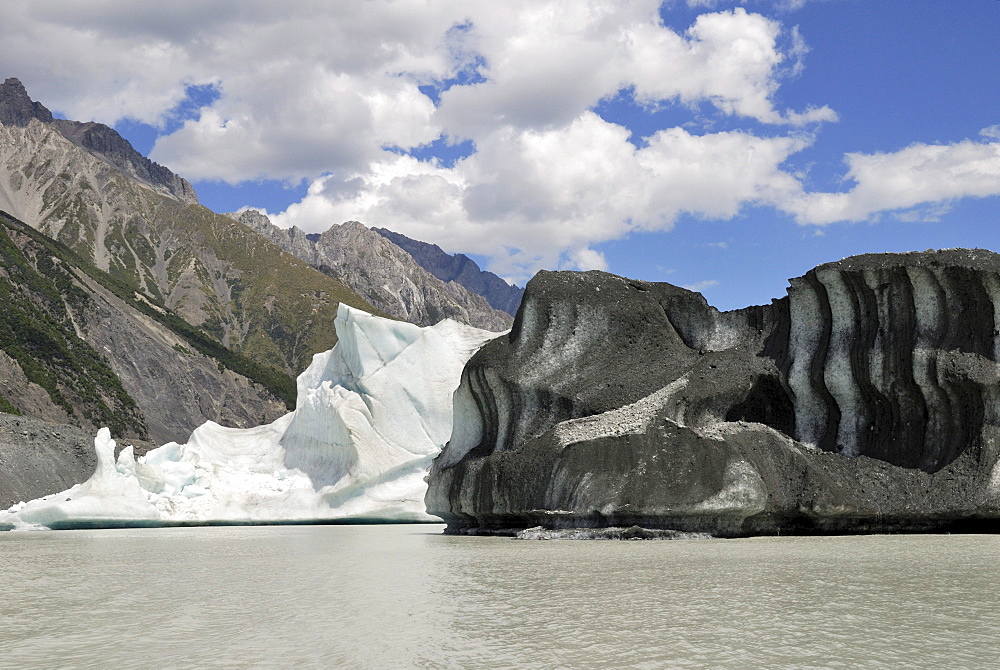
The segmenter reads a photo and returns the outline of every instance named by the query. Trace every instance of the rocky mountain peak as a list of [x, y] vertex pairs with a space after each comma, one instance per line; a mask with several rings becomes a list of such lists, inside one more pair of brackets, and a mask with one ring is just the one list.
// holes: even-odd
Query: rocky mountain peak
[[363, 240], [367, 246], [379, 246], [380, 242], [379, 236], [361, 222], [351, 220], [339, 224], [335, 224], [322, 233], [316, 241], [317, 244], [326, 243], [333, 243], [337, 240], [352, 240], [356, 242]]
[[116, 131], [104, 124], [93, 122], [80, 122], [54, 118], [51, 112], [41, 103], [32, 101], [21, 81], [16, 78], [7, 78], [0, 87], [0, 125], [24, 128], [35, 119], [54, 128], [65, 138], [129, 176], [142, 182], [163, 194], [189, 204], [198, 204], [197, 196], [189, 182], [175, 174], [167, 168], [154, 162], [143, 156], [124, 138]]
[[510, 284], [491, 272], [481, 270], [477, 264], [464, 254], [449, 255], [437, 245], [415, 240], [393, 231], [383, 228], [373, 228], [373, 230], [410, 254], [420, 266], [444, 282], [455, 282], [473, 293], [483, 296], [492, 308], [515, 315], [525, 289]]
[[24, 86], [20, 80], [12, 77], [5, 80], [0, 87], [0, 124], [24, 127], [34, 118], [46, 123], [52, 122], [53, 117], [50, 111], [43, 105], [30, 99]]
[[62, 135], [78, 146], [87, 150], [128, 175], [150, 185], [155, 189], [188, 204], [199, 204], [194, 190], [188, 181], [175, 174], [167, 168], [143, 156], [124, 138], [116, 131], [105, 124], [93, 122], [80, 122], [56, 119], [52, 122]]
[[254, 209], [247, 209], [240, 212], [232, 214], [231, 216], [256, 232], [270, 238], [270, 233], [274, 226], [266, 215], [259, 211]]
[[484, 297], [469, 291], [457, 283], [442, 281], [420, 266], [412, 256], [383, 235], [355, 220], [332, 226], [321, 234], [306, 232], [296, 227], [285, 229], [275, 226], [266, 216], [255, 209], [229, 215], [290, 253], [346, 284], [374, 306], [393, 316], [423, 326], [433, 325], [445, 317], [491, 331], [505, 331], [512, 323], [511, 316], [490, 306]]

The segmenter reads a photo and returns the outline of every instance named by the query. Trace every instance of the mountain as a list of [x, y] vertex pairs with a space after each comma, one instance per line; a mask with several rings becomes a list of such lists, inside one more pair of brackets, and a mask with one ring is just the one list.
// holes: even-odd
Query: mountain
[[127, 175], [151, 187], [156, 191], [190, 204], [198, 204], [198, 200], [192, 187], [186, 180], [174, 174], [168, 169], [152, 161], [135, 151], [131, 144], [115, 131], [106, 125], [92, 122], [84, 123], [65, 120], [56, 120], [52, 123], [65, 137], [78, 146], [100, 157]]
[[73, 143], [100, 157], [118, 169], [156, 191], [192, 204], [198, 203], [194, 190], [188, 182], [140, 154], [114, 130], [103, 124], [90, 122], [84, 123], [54, 118], [49, 110], [40, 103], [31, 101], [22, 83], [17, 78], [8, 78], [0, 87], [0, 125], [27, 128], [33, 119], [52, 126]]
[[933, 252], [864, 255], [822, 265], [792, 281], [787, 296], [769, 304], [719, 314], [698, 294], [675, 286], [630, 280], [605, 273], [541, 272], [530, 282], [510, 336], [493, 340], [468, 362], [455, 397], [456, 426], [452, 438], [430, 471], [427, 510], [448, 522], [450, 532], [505, 533], [537, 526], [558, 529], [638, 526], [721, 535], [973, 530], [993, 532], [1000, 514], [1000, 255], [988, 251], [956, 249]]
[[0, 214], [0, 305], [3, 309], [3, 326], [0, 330], [0, 365], [3, 369], [4, 385], [0, 408], [8, 412], [31, 413], [64, 422], [72, 419], [91, 428], [105, 424], [111, 425], [121, 434], [143, 438], [147, 437], [147, 427], [143, 417], [102, 354], [76, 334], [82, 326], [73, 312], [83, 312], [89, 305], [91, 298], [70, 269], [44, 247], [18, 229], [18, 223]]
[[0, 310], [5, 315], [0, 328], [0, 411], [83, 427], [90, 434], [107, 425], [121, 438], [151, 440], [158, 444], [185, 439], [194, 427], [209, 419], [235, 426], [251, 426], [280, 416], [294, 399], [294, 387], [287, 376], [233, 353], [174, 314], [94, 266], [92, 262], [4, 213], [0, 213]]
[[458, 283], [473, 293], [483, 296], [493, 308], [515, 315], [525, 289], [509, 284], [493, 273], [481, 270], [475, 262], [463, 254], [450, 255], [443, 251], [439, 246], [415, 240], [384, 228], [374, 228], [374, 230], [411, 255], [421, 267], [443, 281]]
[[0, 209], [62, 244], [158, 309], [169, 311], [236, 353], [290, 376], [305, 368], [314, 353], [329, 349], [337, 339], [332, 325], [340, 301], [369, 311], [375, 308], [343, 284], [311, 267], [231, 219], [195, 204], [194, 192], [184, 180], [139, 155], [114, 130], [98, 124], [56, 120], [42, 104], [31, 101], [19, 80], [7, 79], [0, 90]]
[[295, 227], [286, 230], [276, 226], [263, 214], [255, 210], [246, 210], [231, 216], [292, 254], [347, 285], [370, 303], [388, 314], [421, 326], [432, 325], [446, 318], [487, 330], [500, 331], [508, 329], [512, 322], [511, 315], [490, 306], [484, 298], [451, 281], [442, 281], [420, 266], [411, 255], [384, 236], [358, 222], [352, 221], [332, 226], [322, 234], [307, 234]]

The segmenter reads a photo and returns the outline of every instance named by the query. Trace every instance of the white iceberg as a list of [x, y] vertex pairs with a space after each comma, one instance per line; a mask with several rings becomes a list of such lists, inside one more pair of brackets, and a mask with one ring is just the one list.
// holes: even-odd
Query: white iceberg
[[135, 460], [129, 446], [114, 460], [115, 444], [106, 428], [94, 439], [99, 463], [91, 479], [70, 489], [0, 511], [0, 528], [54, 528], [219, 523], [268, 523], [336, 520], [437, 521], [424, 510], [425, 478], [431, 462], [452, 435], [453, 399], [465, 363], [481, 346], [498, 334], [446, 320], [428, 328], [380, 318], [341, 304], [335, 324], [339, 344], [317, 356], [297, 380], [297, 409], [268, 425], [247, 429], [226, 428], [210, 421], [195, 429], [186, 444], [168, 443]]

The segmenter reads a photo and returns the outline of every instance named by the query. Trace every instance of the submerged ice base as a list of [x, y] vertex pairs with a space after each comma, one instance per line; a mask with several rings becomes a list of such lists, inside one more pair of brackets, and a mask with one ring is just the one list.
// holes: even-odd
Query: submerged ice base
[[452, 435], [453, 397], [465, 362], [495, 334], [446, 320], [427, 328], [380, 318], [341, 304], [335, 324], [339, 343], [331, 350], [315, 355], [311, 365], [297, 378], [297, 409], [268, 425], [247, 429], [226, 428], [210, 421], [195, 429], [186, 444], [168, 443], [135, 460], [130, 446], [114, 458], [115, 443], [105, 428], [94, 438], [99, 463], [91, 479], [68, 490], [0, 511], [0, 529], [162, 525], [196, 523], [265, 523], [352, 520], [415, 522], [440, 520], [424, 511], [425, 477], [432, 461]]

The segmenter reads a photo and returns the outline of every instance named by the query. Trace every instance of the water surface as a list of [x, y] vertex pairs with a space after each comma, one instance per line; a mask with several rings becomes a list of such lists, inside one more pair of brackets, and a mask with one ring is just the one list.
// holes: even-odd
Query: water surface
[[268, 668], [279, 667], [426, 668], [697, 668], [706, 667], [883, 668], [1000, 667], [1000, 536], [879, 536], [671, 541], [531, 541], [443, 536], [439, 525], [174, 528], [130, 530], [0, 533], [0, 668]]

